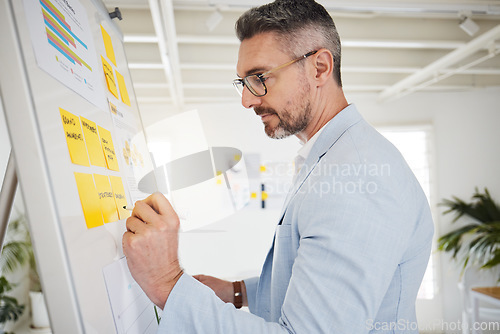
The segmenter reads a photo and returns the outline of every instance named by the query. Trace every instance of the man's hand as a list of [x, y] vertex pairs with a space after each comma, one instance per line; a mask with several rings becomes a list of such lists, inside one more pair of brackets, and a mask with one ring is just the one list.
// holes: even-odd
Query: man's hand
[[[234, 291], [232, 282], [220, 279], [215, 277], [203, 275], [195, 275], [193, 277], [205, 285], [212, 289], [219, 298], [223, 301], [227, 303], [234, 303]], [[242, 284], [242, 289], [243, 305], [248, 307], [248, 304], [246, 292], [246, 288], [244, 282]]]
[[136, 202], [132, 215], [126, 222], [127, 229], [122, 238], [123, 249], [131, 274], [152, 302], [162, 309], [170, 293], [176, 283], [183, 273], [178, 260], [178, 243], [179, 219], [168, 200], [160, 193], [155, 193], [144, 200]]

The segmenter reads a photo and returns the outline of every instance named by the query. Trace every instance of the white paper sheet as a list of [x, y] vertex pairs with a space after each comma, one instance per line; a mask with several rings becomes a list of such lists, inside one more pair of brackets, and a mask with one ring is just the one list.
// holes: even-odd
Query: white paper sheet
[[107, 112], [107, 102], [104, 94], [105, 90], [102, 83], [102, 66], [98, 60], [93, 38], [86, 11], [78, 0], [24, 0], [31, 41], [39, 67], [101, 109]]
[[[135, 281], [131, 275], [127, 265], [126, 258], [124, 257], [103, 268], [103, 272], [109, 299], [116, 328], [117, 334], [151, 334], [156, 333], [158, 326], [154, 305]], [[161, 316], [161, 310], [156, 308], [159, 316]]]

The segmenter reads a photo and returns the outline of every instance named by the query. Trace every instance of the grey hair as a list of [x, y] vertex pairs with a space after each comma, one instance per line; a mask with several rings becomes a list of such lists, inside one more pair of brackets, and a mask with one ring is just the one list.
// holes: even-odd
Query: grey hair
[[290, 53], [291, 57], [299, 57], [304, 53], [322, 48], [326, 48], [332, 53], [334, 61], [333, 74], [335, 80], [340, 87], [342, 86], [340, 66], [341, 66], [341, 47], [340, 38], [333, 20], [324, 7], [313, 0], [278, 0], [262, 6], [253, 8], [244, 13], [236, 22], [235, 27], [237, 36], [240, 41], [251, 38], [258, 34], [271, 32], [276, 34], [280, 42], [286, 51]]

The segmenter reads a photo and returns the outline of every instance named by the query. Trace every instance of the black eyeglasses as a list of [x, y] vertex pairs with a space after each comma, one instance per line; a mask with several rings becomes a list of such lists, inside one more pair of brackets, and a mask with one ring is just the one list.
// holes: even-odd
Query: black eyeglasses
[[310, 56], [315, 54], [319, 50], [315, 50], [305, 54], [302, 56], [291, 61], [274, 68], [261, 74], [255, 74], [249, 75], [243, 78], [234, 79], [233, 84], [241, 97], [245, 86], [246, 86], [253, 95], [257, 97], [261, 97], [267, 95], [267, 87], [265, 86], [266, 76], [276, 71], [293, 64]]

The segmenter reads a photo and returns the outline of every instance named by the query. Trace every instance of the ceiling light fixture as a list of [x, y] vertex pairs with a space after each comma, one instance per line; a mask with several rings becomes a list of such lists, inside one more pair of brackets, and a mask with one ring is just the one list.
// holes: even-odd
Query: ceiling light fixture
[[480, 28], [477, 23], [472, 20], [469, 16], [462, 16], [461, 20], [459, 24], [460, 28], [468, 34], [468, 35], [473, 36], [478, 32]]
[[218, 7], [216, 7], [215, 11], [209, 16], [205, 23], [209, 31], [213, 31], [218, 24], [222, 21], [223, 17]]

